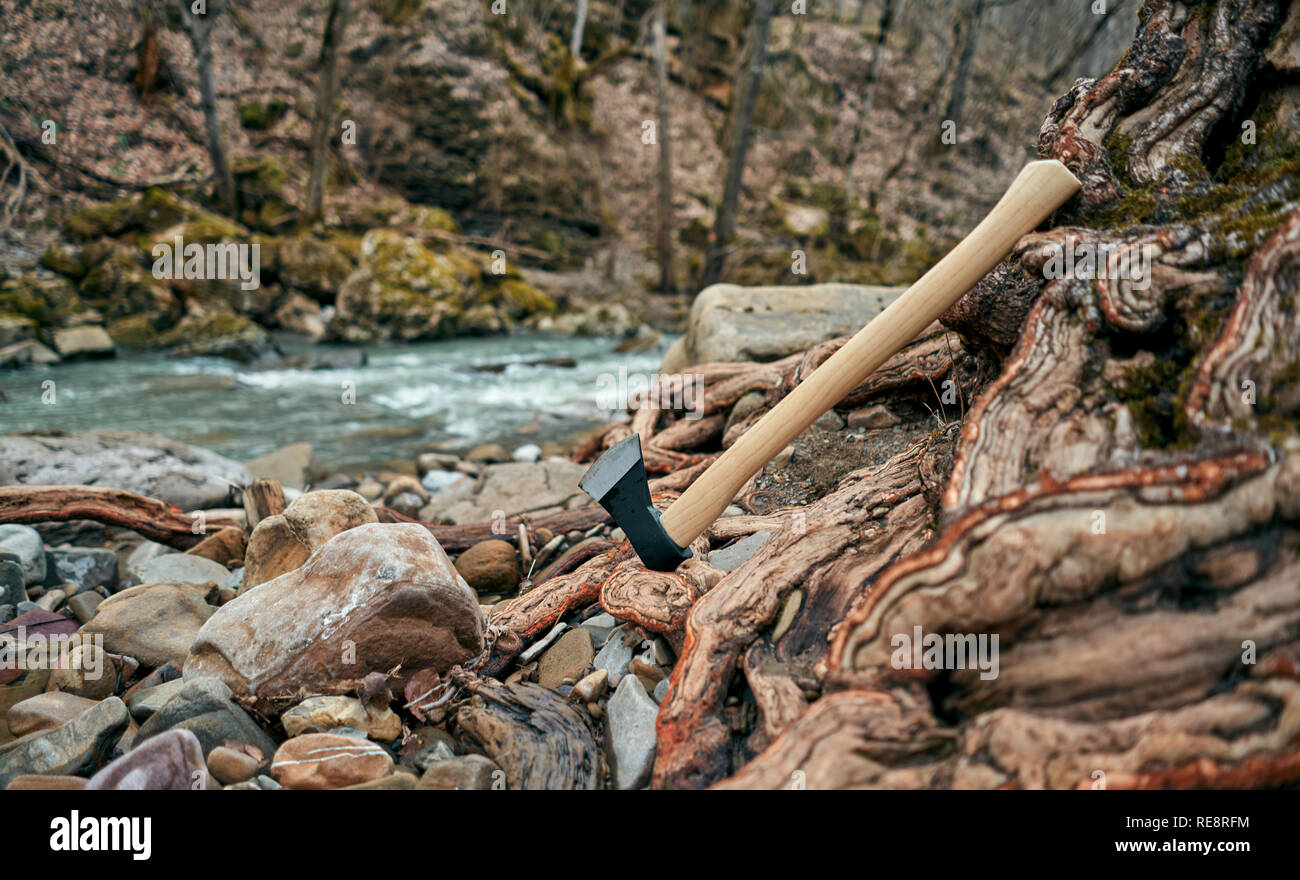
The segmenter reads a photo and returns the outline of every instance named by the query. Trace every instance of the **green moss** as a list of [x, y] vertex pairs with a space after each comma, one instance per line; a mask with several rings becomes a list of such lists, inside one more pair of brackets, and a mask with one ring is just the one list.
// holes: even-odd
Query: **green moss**
[[76, 318], [84, 317], [91, 309], [78, 296], [72, 285], [64, 278], [40, 278], [32, 276], [25, 276], [0, 282], [0, 312], [16, 315], [32, 320], [42, 328], [69, 325]]
[[65, 222], [63, 228], [64, 234], [74, 241], [84, 241], [105, 236], [113, 236], [129, 230], [134, 224], [136, 220], [135, 202], [127, 197], [106, 204], [87, 206], [76, 210]]
[[369, 0], [369, 5], [383, 20], [387, 25], [398, 26], [404, 24], [414, 18], [421, 9], [423, 4], [422, 0]]
[[68, 248], [56, 243], [50, 245], [41, 256], [41, 265], [60, 275], [77, 281], [84, 276], [86, 269], [80, 258], [75, 255]]
[[514, 319], [538, 313], [554, 314], [559, 310], [556, 302], [544, 293], [526, 282], [518, 279], [507, 279], [499, 284], [497, 289], [505, 307], [508, 316]]
[[271, 128], [284, 117], [289, 108], [289, 104], [281, 98], [272, 98], [264, 103], [256, 100], [244, 103], [238, 109], [241, 124], [244, 128], [256, 131], [265, 131]]
[[173, 328], [159, 337], [158, 342], [164, 346], [192, 343], [210, 342], [222, 339], [250, 334], [259, 336], [266, 334], [263, 329], [246, 318], [231, 314], [216, 314], [203, 318], [185, 322]]
[[145, 315], [131, 315], [109, 322], [106, 328], [115, 345], [141, 349], [150, 349], [158, 347], [160, 336]]

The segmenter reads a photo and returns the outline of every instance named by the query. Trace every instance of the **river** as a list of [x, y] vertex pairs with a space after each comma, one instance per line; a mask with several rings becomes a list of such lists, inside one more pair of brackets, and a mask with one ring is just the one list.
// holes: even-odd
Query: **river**
[[[568, 437], [606, 421], [614, 414], [598, 405], [598, 390], [621, 369], [646, 375], [655, 371], [671, 338], [649, 353], [617, 353], [610, 339], [518, 335], [447, 340], [433, 343], [366, 347], [368, 362], [361, 367], [314, 370], [254, 368], [215, 358], [175, 359], [152, 353], [119, 354], [115, 359], [60, 364], [45, 370], [1, 372], [0, 431], [121, 429], [147, 431], [202, 446], [241, 462], [294, 442], [312, 443], [317, 466], [332, 471], [356, 471], [414, 457], [416, 449], [438, 442], [456, 450], [495, 440], [508, 447]], [[303, 343], [279, 340], [286, 357], [322, 350]], [[573, 359], [572, 367], [530, 363], [547, 359]], [[503, 366], [499, 371], [474, 368]]]

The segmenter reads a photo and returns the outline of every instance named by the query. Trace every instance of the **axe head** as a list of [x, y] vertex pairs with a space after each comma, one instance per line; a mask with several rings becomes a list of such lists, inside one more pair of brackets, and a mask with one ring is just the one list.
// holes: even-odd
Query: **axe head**
[[597, 459], [579, 481], [579, 486], [605, 508], [624, 532], [646, 567], [661, 571], [671, 571], [691, 556], [690, 548], [681, 548], [668, 535], [660, 520], [660, 514], [651, 503], [639, 434], [632, 434], [614, 445]]

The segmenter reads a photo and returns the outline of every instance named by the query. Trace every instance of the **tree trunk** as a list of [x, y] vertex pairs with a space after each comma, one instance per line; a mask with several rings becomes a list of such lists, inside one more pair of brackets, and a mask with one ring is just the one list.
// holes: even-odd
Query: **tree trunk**
[[676, 287], [673, 263], [673, 205], [670, 105], [668, 93], [667, 22], [667, 0], [658, 0], [654, 33], [658, 96], [657, 105], [657, 114], [659, 201], [657, 237], [657, 248], [660, 267], [660, 289], [665, 293], [672, 293]]
[[969, 79], [980, 32], [985, 0], [973, 0], [964, 34], [962, 47], [954, 80], [953, 90], [945, 110], [944, 120], [959, 124], [963, 113]]
[[316, 109], [311, 138], [310, 168], [304, 216], [305, 223], [310, 224], [320, 219], [323, 213], [323, 199], [324, 179], [328, 162], [329, 133], [334, 120], [338, 83], [338, 49], [341, 44], [347, 16], [347, 0], [331, 0], [324, 31], [318, 63], [319, 75]]
[[896, 0], [882, 0], [882, 4], [877, 35], [872, 47], [867, 79], [863, 86], [859, 102], [858, 115], [845, 163], [845, 181], [844, 186], [848, 205], [853, 206], [856, 202], [856, 188], [852, 172], [868, 117], [873, 107], [876, 90], [879, 82], [880, 68], [883, 57], [883, 49], [894, 21], [895, 7]]
[[575, 59], [579, 57], [581, 53], [582, 44], [588, 12], [588, 0], [577, 0], [577, 6], [575, 16], [575, 21], [571, 37], [570, 48], [570, 53]]
[[181, 4], [195, 56], [201, 103], [217, 195], [223, 209], [232, 216], [236, 215], [238, 208], [236, 191], [220, 122], [214, 81], [210, 33], [213, 19], [225, 8], [225, 0], [209, 0], [206, 14], [197, 15], [190, 12], [190, 3], [184, 0]]
[[752, 136], [753, 118], [761, 83], [766, 57], [766, 48], [774, 0], [756, 0], [754, 11], [753, 33], [750, 57], [732, 121], [732, 140], [722, 199], [717, 213], [712, 240], [700, 283], [701, 288], [714, 283], [722, 277], [729, 248], [735, 233], [737, 210], [746, 157]]

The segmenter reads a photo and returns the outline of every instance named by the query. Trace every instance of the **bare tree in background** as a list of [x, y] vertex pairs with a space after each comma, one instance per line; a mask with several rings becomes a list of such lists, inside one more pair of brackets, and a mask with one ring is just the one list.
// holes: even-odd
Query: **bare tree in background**
[[317, 101], [311, 137], [309, 178], [303, 221], [308, 224], [320, 219], [323, 213], [323, 200], [324, 178], [328, 160], [329, 133], [333, 123], [339, 81], [338, 70], [338, 52], [347, 18], [347, 0], [331, 0], [326, 20], [318, 62], [319, 74]]
[[667, 27], [667, 0], [658, 0], [654, 30], [654, 46], [658, 88], [657, 115], [659, 198], [657, 241], [658, 258], [660, 265], [660, 289], [665, 292], [672, 292], [676, 286], [673, 265], [673, 234], [671, 141], [668, 88]]
[[845, 190], [847, 203], [852, 206], [856, 199], [856, 190], [852, 173], [853, 165], [856, 159], [868, 116], [872, 108], [880, 76], [880, 67], [883, 56], [883, 49], [895, 19], [896, 6], [897, 0], [882, 0], [882, 4], [876, 37], [873, 43], [867, 77], [862, 89], [857, 120], [845, 163]]
[[575, 17], [575, 22], [571, 38], [570, 49], [571, 55], [577, 58], [580, 54], [588, 11], [588, 0], [577, 0], [577, 5]]
[[752, 137], [753, 118], [766, 58], [766, 48], [774, 0], [756, 0], [754, 11], [753, 34], [751, 54], [733, 118], [731, 147], [722, 200], [719, 206], [709, 252], [700, 281], [701, 287], [714, 283], [721, 277], [725, 265], [728, 247], [735, 231], [738, 202], [746, 156]]
[[959, 124], [964, 107], [966, 92], [981, 27], [981, 22], [985, 6], [985, 0], [972, 0], [964, 30], [964, 36], [953, 87], [943, 118]]
[[237, 199], [233, 178], [221, 129], [214, 84], [210, 32], [213, 20], [226, 7], [226, 0], [208, 0], [205, 13], [194, 13], [188, 0], [181, 0], [182, 15], [186, 21], [195, 56], [200, 92], [201, 107], [205, 121], [205, 128], [218, 198], [224, 209], [233, 215], [237, 210]]

